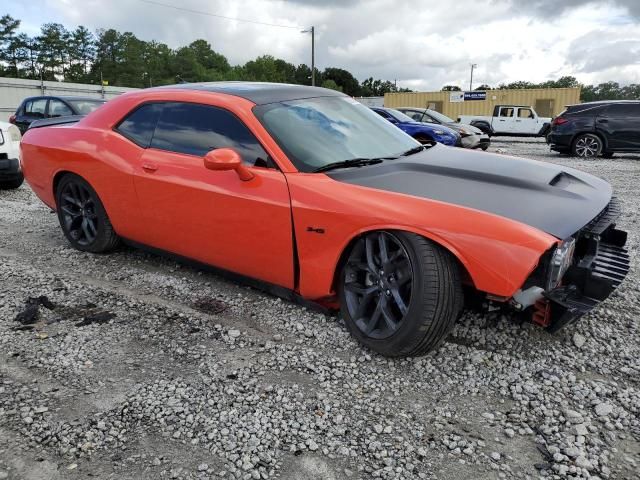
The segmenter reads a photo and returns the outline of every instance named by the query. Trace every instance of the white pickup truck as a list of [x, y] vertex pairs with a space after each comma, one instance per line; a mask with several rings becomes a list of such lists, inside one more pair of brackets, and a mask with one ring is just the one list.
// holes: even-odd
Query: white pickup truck
[[531, 106], [507, 105], [495, 105], [492, 116], [461, 115], [457, 120], [460, 123], [473, 125], [489, 135], [495, 136], [499, 135], [522, 136], [545, 136], [550, 126], [551, 118], [544, 117], [540, 117]]

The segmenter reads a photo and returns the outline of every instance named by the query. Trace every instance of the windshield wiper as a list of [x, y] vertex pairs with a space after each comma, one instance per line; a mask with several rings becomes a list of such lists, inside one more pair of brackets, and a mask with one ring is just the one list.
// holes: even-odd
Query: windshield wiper
[[403, 153], [402, 156], [409, 156], [418, 153], [426, 148], [425, 147], [424, 145], [423, 145], [419, 145], [421, 146], [417, 146]]
[[389, 159], [392, 157], [381, 157], [379, 158], [355, 158], [342, 161], [334, 162], [328, 164], [318, 168], [312, 171], [312, 173], [317, 173], [340, 168], [358, 167], [363, 166], [376, 164], [381, 163], [384, 159]]

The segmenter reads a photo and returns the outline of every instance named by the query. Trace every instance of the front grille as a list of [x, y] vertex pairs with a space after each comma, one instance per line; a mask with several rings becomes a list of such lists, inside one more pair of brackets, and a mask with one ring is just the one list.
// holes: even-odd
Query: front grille
[[590, 222], [581, 230], [584, 232], [588, 232], [596, 235], [600, 235], [610, 226], [615, 223], [621, 212], [621, 205], [616, 197], [612, 197], [612, 198], [608, 205]]
[[592, 274], [595, 277], [611, 283], [613, 288], [617, 288], [628, 273], [630, 266], [629, 254], [625, 248], [605, 243], [600, 243], [596, 257], [594, 259], [594, 264]]

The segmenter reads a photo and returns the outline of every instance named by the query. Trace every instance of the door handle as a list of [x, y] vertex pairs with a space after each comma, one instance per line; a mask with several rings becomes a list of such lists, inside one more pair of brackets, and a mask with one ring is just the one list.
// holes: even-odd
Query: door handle
[[158, 166], [154, 164], [149, 162], [146, 162], [142, 164], [142, 168], [147, 172], [155, 172], [158, 168]]

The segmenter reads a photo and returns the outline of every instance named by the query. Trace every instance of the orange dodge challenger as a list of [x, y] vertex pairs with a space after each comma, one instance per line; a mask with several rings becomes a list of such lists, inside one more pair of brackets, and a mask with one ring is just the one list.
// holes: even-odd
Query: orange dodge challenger
[[438, 347], [462, 312], [465, 297], [482, 297], [486, 303], [501, 303], [553, 331], [575, 320], [609, 296], [625, 277], [629, 267], [625, 233], [614, 227], [620, 209], [607, 182], [577, 170], [545, 163], [418, 142], [348, 96], [328, 89], [280, 84], [227, 82], [177, 85], [143, 90], [119, 96], [85, 117], [44, 121], [27, 131], [23, 139], [21, 160], [25, 178], [42, 201], [56, 211], [64, 234], [75, 249], [103, 253], [123, 242], [161, 251], [249, 279], [279, 295], [340, 308], [350, 332], [368, 348], [388, 356], [417, 355]]

